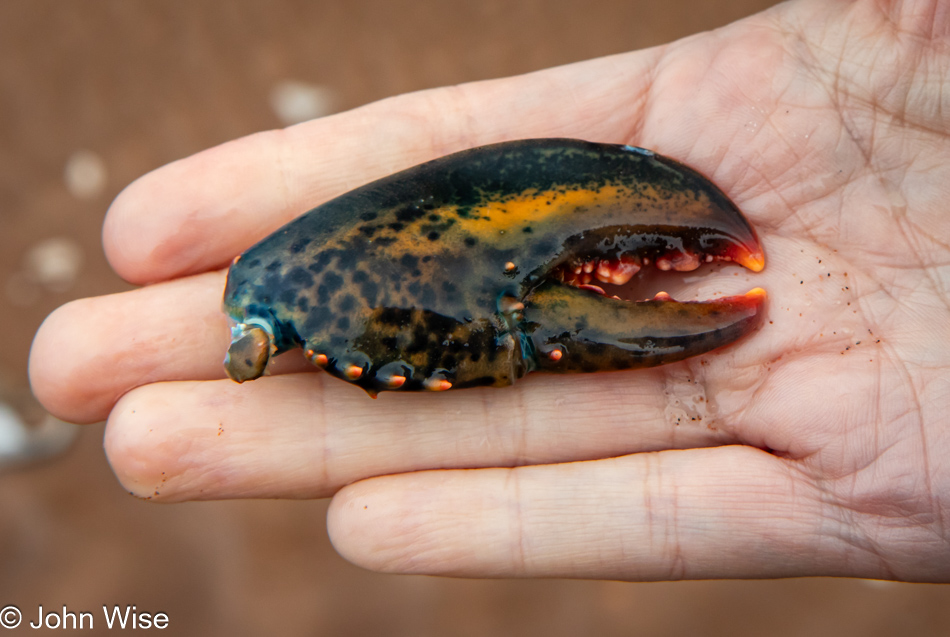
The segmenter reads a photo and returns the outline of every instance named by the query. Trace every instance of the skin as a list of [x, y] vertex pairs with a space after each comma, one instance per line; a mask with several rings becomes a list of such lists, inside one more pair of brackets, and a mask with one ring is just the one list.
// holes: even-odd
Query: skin
[[[481, 576], [551, 576], [650, 579], [840, 575], [930, 581], [950, 581], [950, 350], [950, 245], [950, 4], [936, 0], [839, 2], [789, 2], [722, 29], [656, 48], [517, 77], [397, 97], [343, 114], [235, 141], [162, 168], [136, 181], [113, 203], [103, 232], [107, 253], [117, 272], [145, 289], [71, 303], [49, 317], [35, 340], [30, 370], [36, 394], [55, 415], [82, 423], [108, 418], [105, 447], [118, 478], [134, 494], [168, 501], [208, 498], [333, 496], [327, 527], [338, 551], [357, 564], [382, 571]], [[472, 389], [438, 395], [389, 393], [372, 402], [360, 389], [306, 369], [302, 359], [281, 361], [278, 374], [240, 385], [221, 378], [229, 331], [219, 309], [224, 267], [235, 255], [309, 206], [381, 176], [449, 152], [510, 137], [565, 136], [646, 146], [697, 168], [727, 193], [755, 226], [770, 262], [761, 274], [708, 273], [667, 287], [674, 298], [710, 297], [760, 286], [770, 291], [769, 319], [760, 332], [725, 350], [658, 369], [575, 376], [531, 375], [508, 390]]]

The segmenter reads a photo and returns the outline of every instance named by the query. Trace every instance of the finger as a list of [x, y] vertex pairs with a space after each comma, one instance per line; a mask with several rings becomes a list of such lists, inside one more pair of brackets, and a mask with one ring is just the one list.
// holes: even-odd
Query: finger
[[637, 580], [694, 579], [716, 577], [784, 577], [819, 574], [880, 576], [871, 557], [847, 543], [848, 531], [827, 517], [817, 490], [785, 461], [750, 447], [733, 447], [661, 452], [573, 464], [465, 471], [436, 471], [381, 477], [352, 484], [336, 494], [328, 513], [328, 528], [335, 547], [345, 558], [361, 566], [378, 571], [476, 577], [568, 577]]
[[384, 392], [377, 401], [369, 399], [363, 391], [324, 374], [296, 374], [263, 378], [241, 385], [228, 381], [159, 383], [140, 387], [126, 394], [110, 415], [106, 435], [106, 449], [114, 470], [127, 489], [140, 496], [176, 500], [245, 497], [324, 497], [351, 482], [376, 475], [436, 468], [505, 466], [596, 458], [646, 450], [721, 444], [732, 439], [729, 434], [698, 421], [674, 422], [664, 391], [664, 373], [652, 369], [634, 378], [622, 373], [570, 378], [564, 377], [528, 378], [514, 388], [457, 390], [448, 394]]
[[644, 52], [622, 58], [606, 58], [512, 78], [425, 91], [385, 100], [359, 109], [288, 128], [249, 136], [167, 165], [137, 180], [121, 193], [109, 210], [103, 234], [106, 253], [114, 269], [130, 282], [145, 283], [222, 267], [234, 256], [296, 216], [334, 196], [372, 180], [447, 153], [482, 144], [517, 138], [548, 136], [568, 136], [625, 143], [636, 122], [651, 75], [645, 71], [655, 62], [657, 52]]
[[[228, 323], [220, 308], [224, 279], [223, 273], [212, 273], [122, 293], [74, 301], [58, 309], [44, 321], [36, 336], [31, 350], [29, 372], [34, 393], [51, 413], [66, 421], [83, 423], [103, 421], [117, 400], [132, 388], [160, 380], [224, 378], [223, 359], [228, 347]], [[272, 373], [306, 368], [302, 356], [295, 353], [276, 358]]]
[[[71, 302], [49, 316], [38, 331], [31, 350], [29, 372], [35, 395], [51, 413], [64, 420], [82, 423], [103, 421], [118, 399], [133, 388], [160, 381], [224, 379], [223, 359], [229, 345], [229, 325], [220, 308], [225, 274], [216, 272], [148, 286], [137, 290]], [[653, 391], [665, 401], [665, 423], [679, 423], [695, 418], [712, 428], [712, 420], [702, 420], [706, 411], [704, 377], [719, 377], [715, 387], [743, 381], [750, 373], [757, 379], [761, 374], [755, 354], [750, 348], [734, 347], [705, 359], [667, 369], [576, 377], [565, 386], [575, 394], [602, 394]], [[315, 371], [298, 349], [274, 358], [267, 372], [277, 375], [289, 372]], [[367, 405], [365, 395], [355, 391], [356, 403]], [[553, 396], [556, 405], [563, 404], [563, 396]], [[709, 284], [719, 285], [719, 278], [712, 277]]]

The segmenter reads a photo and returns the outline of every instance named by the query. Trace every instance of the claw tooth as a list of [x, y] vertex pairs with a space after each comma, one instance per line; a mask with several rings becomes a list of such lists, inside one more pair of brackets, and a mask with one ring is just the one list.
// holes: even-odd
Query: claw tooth
[[584, 284], [577, 287], [580, 289], [583, 289], [592, 291], [597, 293], [601, 295], [605, 295], [605, 291], [601, 287], [594, 285], [588, 284]]
[[363, 372], [363, 368], [359, 366], [355, 365], [350, 365], [345, 368], [344, 372], [344, 376], [349, 380], [354, 381], [358, 379], [362, 376]]
[[765, 259], [760, 249], [755, 251], [746, 253], [741, 252], [733, 259], [753, 272], [759, 272], [765, 267]]
[[656, 259], [656, 268], [662, 271], [669, 271], [673, 267], [670, 259], [666, 257], [660, 257]]
[[653, 300], [669, 301], [673, 299], [668, 293], [664, 291], [659, 291], [655, 296]]
[[691, 271], [697, 269], [700, 264], [699, 256], [690, 252], [685, 252], [674, 257], [672, 261], [673, 268], [678, 271]]
[[713, 255], [711, 254], [707, 254], [705, 257], [705, 261], [708, 263], [712, 262], [714, 259]]
[[583, 271], [585, 274], [589, 274], [593, 272], [594, 270], [594, 263], [589, 261], [583, 265]]
[[639, 272], [640, 268], [635, 262], [627, 262], [621, 261], [613, 269], [610, 282], [616, 285], [625, 285], [633, 276]]

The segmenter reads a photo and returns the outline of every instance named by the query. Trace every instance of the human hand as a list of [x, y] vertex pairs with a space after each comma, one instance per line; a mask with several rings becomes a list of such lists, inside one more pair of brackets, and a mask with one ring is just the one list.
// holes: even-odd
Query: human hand
[[[944, 211], [950, 193], [950, 6], [938, 0], [837, 3], [801, 0], [672, 45], [516, 77], [411, 94], [279, 131], [255, 134], [164, 167], [131, 184], [111, 207], [104, 232], [105, 250], [118, 273], [145, 289], [71, 303], [51, 315], [36, 336], [30, 370], [35, 393], [56, 416], [81, 423], [109, 418], [104, 444], [121, 483], [136, 495], [167, 501], [214, 498], [334, 496], [327, 522], [336, 547], [349, 560], [377, 570], [471, 576], [552, 576], [648, 579], [837, 575], [950, 581], [950, 382], [948, 276], [950, 224]], [[705, 173], [737, 203], [758, 231], [768, 258], [766, 271], [752, 276], [728, 268], [678, 280], [674, 298], [704, 298], [763, 286], [770, 294], [769, 320], [761, 331], [724, 350], [670, 366], [639, 371], [562, 377], [533, 374], [511, 388], [459, 390], [441, 394], [384, 394], [378, 399], [310, 368], [297, 353], [279, 358], [273, 375], [239, 386], [223, 377], [228, 330], [220, 308], [224, 266], [238, 253], [301, 212], [355, 186], [431, 158], [476, 145], [524, 137], [571, 137], [649, 147]]]

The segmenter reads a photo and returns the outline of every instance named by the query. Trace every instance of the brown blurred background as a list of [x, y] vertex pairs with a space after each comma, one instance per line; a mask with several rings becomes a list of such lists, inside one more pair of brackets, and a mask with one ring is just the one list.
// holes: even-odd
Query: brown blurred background
[[[27, 422], [38, 453], [66, 445], [75, 429], [48, 422], [29, 394], [26, 372], [30, 340], [46, 314], [70, 299], [128, 289], [105, 264], [99, 230], [108, 204], [133, 178], [170, 161], [245, 134], [344, 109], [406, 91], [512, 74], [657, 44], [722, 25], [768, 7], [770, 0], [551, 0], [456, 2], [363, 0], [154, 2], [5, 0], [0, 6], [0, 334], [0, 450], [19, 420]], [[38, 606], [96, 611], [97, 633], [103, 633], [102, 604], [135, 604], [139, 610], [168, 613], [171, 633], [178, 635], [658, 635], [950, 635], [950, 588], [847, 580], [809, 580], [640, 584], [561, 581], [473, 581], [378, 575], [351, 566], [334, 553], [324, 530], [326, 502], [247, 501], [172, 505], [146, 504], [126, 494], [112, 476], [101, 448], [102, 425], [82, 428], [69, 450], [50, 459], [0, 468], [0, 607], [16, 603], [31, 618]]]

